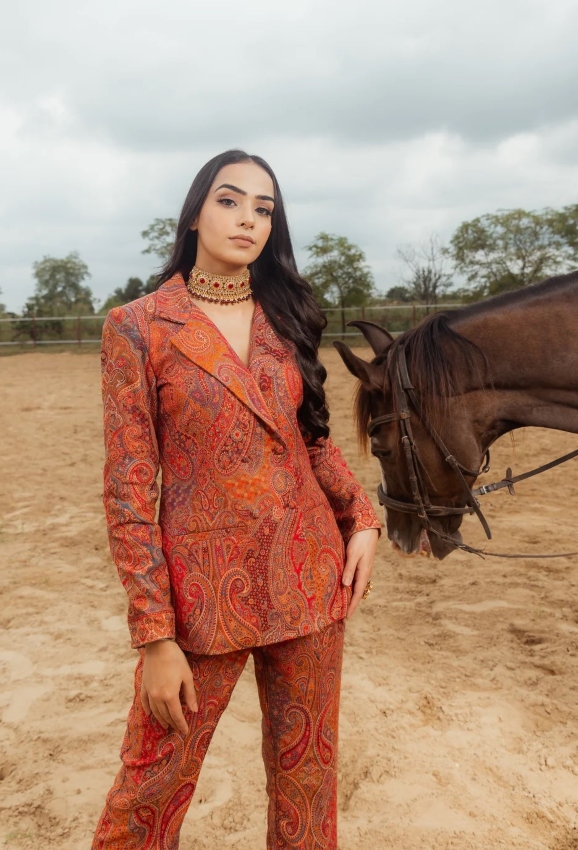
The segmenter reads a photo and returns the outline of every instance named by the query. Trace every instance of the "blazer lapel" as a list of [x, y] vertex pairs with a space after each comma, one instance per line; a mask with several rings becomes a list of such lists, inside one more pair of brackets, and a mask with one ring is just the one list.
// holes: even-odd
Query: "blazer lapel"
[[[209, 318], [191, 302], [181, 275], [177, 275], [158, 289], [156, 315], [183, 325], [171, 339], [172, 344], [186, 357], [218, 380], [257, 416], [275, 432], [279, 435], [279, 426], [272, 418], [254, 377], [232, 350], [223, 336]], [[252, 337], [252, 349], [255, 342], [256, 325], [263, 317], [257, 312], [253, 320]], [[255, 309], [260, 312], [261, 308], [258, 304]]]
[[181, 274], [177, 274], [161, 285], [159, 289], [154, 293], [154, 313], [157, 317], [181, 324], [185, 324], [191, 319], [192, 305], [190, 297]]

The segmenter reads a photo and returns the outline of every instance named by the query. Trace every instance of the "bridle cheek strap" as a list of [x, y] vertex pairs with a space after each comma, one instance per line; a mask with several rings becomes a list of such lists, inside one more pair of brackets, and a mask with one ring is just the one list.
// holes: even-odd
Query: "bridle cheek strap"
[[[405, 503], [391, 499], [390, 508], [400, 510], [396, 505], [405, 504], [404, 513], [417, 513], [421, 524], [426, 530], [441, 536], [441, 532], [433, 528], [429, 520], [430, 516], [440, 517], [476, 513], [489, 540], [491, 537], [491, 531], [477, 500], [463, 474], [471, 475], [475, 479], [480, 473], [470, 471], [457, 461], [446, 446], [437, 432], [424, 416], [409, 375], [404, 346], [398, 349], [396, 376], [396, 402], [397, 412], [376, 417], [369, 422], [367, 431], [370, 438], [381, 425], [397, 421], [399, 425], [401, 438], [412, 496], [413, 503]], [[414, 440], [411, 425], [411, 414], [409, 401], [447, 463], [452, 467], [463, 489], [467, 507], [460, 507], [433, 505], [419, 469], [424, 467]], [[389, 498], [381, 486], [378, 490], [378, 497], [383, 505], [387, 507]], [[489, 462], [489, 454], [485, 454], [485, 468]]]

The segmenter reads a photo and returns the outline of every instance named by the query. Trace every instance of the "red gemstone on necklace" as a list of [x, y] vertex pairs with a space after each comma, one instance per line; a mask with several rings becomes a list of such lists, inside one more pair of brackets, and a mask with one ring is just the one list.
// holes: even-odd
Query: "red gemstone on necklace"
[[214, 288], [218, 289], [220, 285], [219, 286], [219, 282], [215, 281], [213, 284]]
[[205, 279], [206, 278], [200, 278], [200, 283], [203, 284], [206, 282]]

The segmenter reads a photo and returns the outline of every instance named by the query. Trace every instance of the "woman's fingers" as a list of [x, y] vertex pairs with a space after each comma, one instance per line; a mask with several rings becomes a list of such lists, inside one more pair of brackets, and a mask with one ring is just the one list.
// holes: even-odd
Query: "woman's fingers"
[[168, 714], [164, 709], [164, 703], [155, 701], [149, 694], [149, 701], [152, 714], [162, 727], [166, 730], [170, 724], [170, 718]]
[[150, 716], [151, 709], [147, 691], [143, 684], [141, 684], [140, 697], [143, 708], [146, 714]]
[[185, 703], [193, 713], [198, 711], [198, 705], [194, 683], [194, 679], [192, 675], [183, 681], [183, 698]]
[[188, 685], [190, 698], [196, 703], [194, 696], [193, 676], [185, 654], [173, 640], [159, 640], [146, 645], [143, 666], [142, 687], [145, 695], [141, 700], [145, 710], [147, 702], [154, 716], [165, 729], [170, 726], [184, 735], [188, 733], [188, 727], [182, 708], [180, 700], [181, 689]]
[[188, 726], [182, 710], [182, 707], [178, 696], [166, 702], [165, 706], [169, 719], [169, 724], [174, 729], [184, 735], [188, 734]]
[[379, 533], [377, 529], [367, 529], [354, 533], [351, 537], [347, 546], [346, 562], [342, 577], [343, 585], [352, 585], [352, 594], [348, 608], [347, 619], [351, 617], [358, 605], [364, 593], [371, 574]]
[[169, 726], [185, 735], [187, 734], [188, 728], [179, 699], [173, 699], [169, 701], [160, 700], [155, 700], [149, 695], [148, 699], [150, 706], [153, 715], [160, 724], [166, 730]]
[[[150, 706], [150, 711], [159, 723], [166, 729], [170, 726], [184, 735], [188, 734], [188, 726], [178, 697], [168, 700], [154, 699], [147, 694], [147, 701]], [[193, 697], [195, 708], [188, 704], [192, 711], [197, 711], [196, 700], [193, 687]]]
[[349, 546], [347, 550], [347, 556], [345, 566], [342, 575], [342, 583], [347, 586], [350, 586], [353, 582], [354, 577], [359, 559], [361, 553], [357, 552], [355, 547]]
[[356, 570], [352, 596], [348, 607], [347, 620], [352, 616], [363, 596], [371, 573], [371, 563], [362, 557], [359, 562]]

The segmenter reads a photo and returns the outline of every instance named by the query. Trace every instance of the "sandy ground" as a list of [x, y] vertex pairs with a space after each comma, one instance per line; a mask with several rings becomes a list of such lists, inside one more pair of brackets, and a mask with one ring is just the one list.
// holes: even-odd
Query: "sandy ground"
[[[455, 554], [443, 562], [398, 559], [383, 538], [375, 570], [375, 592], [348, 626], [341, 727], [340, 850], [486, 850], [490, 848], [569, 850], [578, 846], [578, 559], [508, 561]], [[100, 499], [102, 463], [98, 355], [37, 353], [1, 358], [0, 629], [0, 848], [86, 850], [106, 793], [118, 766], [118, 752], [130, 699], [135, 653], [129, 649], [125, 618], [125, 597], [109, 557]], [[182, 850], [255, 850], [264, 846], [265, 800], [257, 698], [251, 669], [246, 669], [211, 747], [182, 834]], [[578, 549], [578, 460], [519, 487], [516, 499], [502, 493], [487, 498], [485, 505], [499, 551]], [[358, 458], [353, 437], [350, 379], [333, 350], [324, 355], [328, 366], [333, 434], [371, 496], [379, 479], [375, 460]], [[498, 478], [509, 464], [520, 471], [577, 446], [576, 436], [531, 429], [495, 447], [492, 471]], [[464, 523], [464, 538], [477, 545], [485, 542], [475, 520]]]

